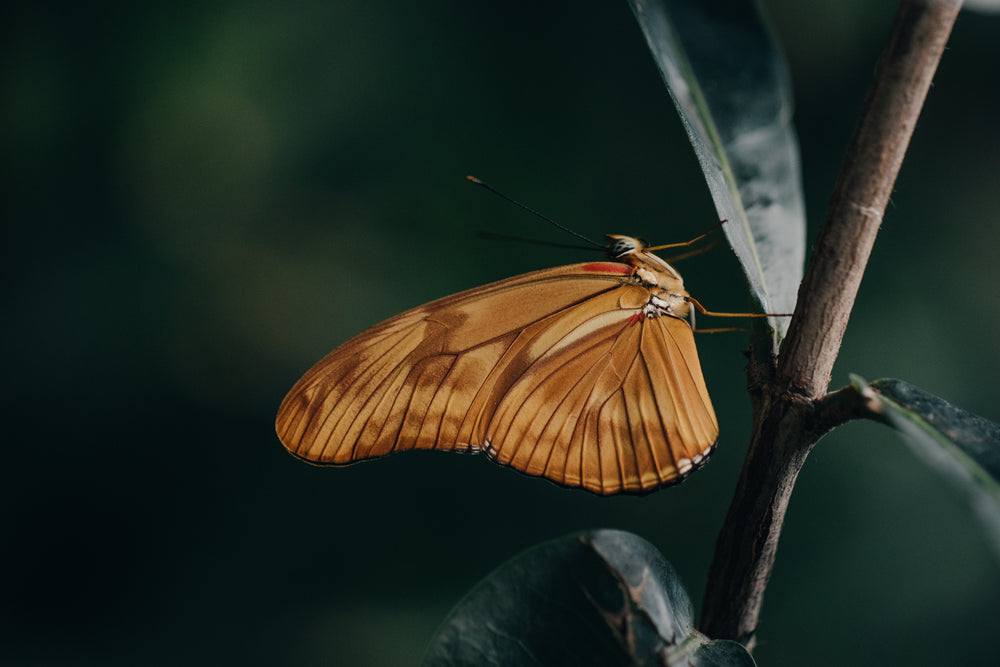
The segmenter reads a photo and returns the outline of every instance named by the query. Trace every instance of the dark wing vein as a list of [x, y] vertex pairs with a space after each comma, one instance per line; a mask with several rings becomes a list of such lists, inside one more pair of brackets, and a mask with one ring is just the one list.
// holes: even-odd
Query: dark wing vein
[[[623, 394], [626, 407], [626, 413], [630, 413], [628, 406], [634, 403], [635, 408], [638, 412], [638, 424], [631, 419], [630, 433], [635, 433], [641, 429], [644, 443], [654, 467], [658, 481], [663, 481], [660, 474], [660, 465], [653, 445], [653, 441], [649, 436], [645, 411], [643, 407], [643, 397], [646, 389], [652, 390], [652, 384], [649, 380], [648, 370], [641, 351], [642, 347], [642, 337], [645, 329], [646, 321], [644, 320], [639, 324], [642, 328], [639, 333], [640, 340], [636, 348], [636, 354], [626, 373], [626, 384], [629, 377], [634, 377], [636, 382], [640, 382], [639, 375], [646, 380], [646, 387], [638, 388], [632, 392], [632, 399], [630, 400], [628, 391]], [[633, 448], [636, 444], [633, 437]], [[642, 471], [640, 470], [640, 481]]]
[[[379, 356], [360, 374], [356, 383], [352, 383], [351, 388], [357, 385], [357, 392], [350, 404], [359, 406], [355, 412], [342, 408], [340, 416], [330, 430], [324, 446], [324, 451], [338, 431], [342, 431], [338, 450], [350, 441], [351, 459], [359, 445], [359, 436], [350, 437], [355, 432], [361, 416], [369, 412], [369, 406], [387, 393], [384, 388], [393, 386], [396, 380], [400, 378], [406, 367], [396, 362], [396, 355], [391, 354], [403, 347], [405, 342], [411, 342], [418, 326], [408, 329], [405, 337], [391, 346], [389, 350]], [[413, 348], [404, 355], [404, 359], [412, 354]], [[347, 394], [346, 390], [339, 400], [343, 401]], [[344, 427], [345, 419], [350, 420]], [[344, 404], [338, 401], [338, 407]], [[420, 346], [418, 341], [414, 347]], [[364, 428], [363, 422], [360, 429]]]
[[[349, 358], [333, 368], [342, 371], [333, 382], [328, 375], [320, 375], [314, 379], [317, 391], [322, 390], [323, 397], [301, 408], [309, 413], [305, 428], [308, 433], [315, 419], [320, 419], [312, 429], [313, 434], [311, 438], [302, 440], [300, 446], [308, 444], [307, 453], [309, 453], [315, 443], [320, 441], [320, 436], [325, 432], [334, 433], [340, 425], [343, 418], [349, 414], [346, 410], [338, 409], [343, 401], [356, 389], [356, 393], [360, 394], [370, 377], [376, 375], [392, 363], [387, 353], [375, 358], [374, 362], [363, 368], [351, 367]], [[389, 344], [388, 352], [393, 351], [408, 339], [416, 325], [401, 331], [399, 336]], [[331, 441], [329, 436], [322, 439], [322, 446], [316, 457], [322, 460]], [[342, 381], [350, 376], [352, 370], [358, 372], [344, 386]], [[330, 418], [334, 418], [333, 424], [329, 423]]]
[[[596, 349], [606, 344], [606, 339], [596, 339], [591, 345], [581, 349], [578, 345], [572, 350], [573, 354], [562, 364], [546, 364], [544, 357], [540, 357], [532, 369], [534, 374], [539, 376], [533, 387], [522, 402], [517, 406], [511, 420], [512, 424], [524, 412], [527, 406], [548, 405], [549, 401], [543, 399], [539, 400], [539, 395], [549, 388], [548, 386], [560, 373], [563, 369], [564, 365], [584, 357]], [[539, 445], [541, 439], [559, 413], [559, 409], [571, 398], [573, 390], [579, 385], [575, 383], [561, 393], [561, 397], [547, 417], [537, 437], [531, 444], [532, 450]], [[511, 459], [516, 458], [518, 452], [525, 444], [525, 440], [520, 439], [511, 454]], [[549, 368], [549, 372], [540, 375], [536, 367]], [[565, 340], [569, 334], [561, 339]]]

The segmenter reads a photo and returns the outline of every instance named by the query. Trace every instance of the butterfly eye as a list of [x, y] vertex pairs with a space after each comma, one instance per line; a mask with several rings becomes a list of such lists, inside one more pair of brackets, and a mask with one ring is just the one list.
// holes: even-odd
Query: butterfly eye
[[635, 238], [622, 236], [611, 237], [611, 242], [608, 249], [608, 256], [612, 259], [618, 259], [626, 255], [634, 253], [642, 247], [639, 241]]

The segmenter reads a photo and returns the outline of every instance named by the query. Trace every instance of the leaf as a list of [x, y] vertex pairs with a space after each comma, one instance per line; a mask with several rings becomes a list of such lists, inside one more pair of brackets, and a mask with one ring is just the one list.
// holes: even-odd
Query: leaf
[[561, 538], [535, 547], [514, 558], [477, 585], [450, 614], [438, 632], [424, 661], [427, 666], [571, 665], [576, 666], [652, 665], [704, 667], [712, 665], [755, 665], [751, 657], [739, 643], [709, 640], [693, 628], [691, 603], [674, 569], [650, 543], [630, 533], [613, 530], [597, 530]]
[[920, 458], [952, 480], [965, 495], [982, 522], [996, 550], [1000, 555], [1000, 425], [959, 408], [941, 398], [903, 381], [895, 379], [879, 379], [869, 385], [859, 376], [852, 376], [852, 384], [866, 401], [867, 410], [872, 417], [897, 429]]
[[987, 14], [996, 13], [1000, 12], [1000, 0], [966, 0], [963, 4], [962, 8], [966, 10], [978, 11]]
[[[805, 218], [798, 144], [792, 123], [792, 98], [787, 69], [752, 0], [725, 0], [709, 3], [698, 0], [630, 0], [631, 6], [678, 111], [708, 183], [719, 217], [728, 221], [723, 228], [746, 274], [752, 293], [765, 313], [792, 313], [802, 275], [805, 250]], [[787, 328], [788, 318], [770, 318], [776, 349]]]

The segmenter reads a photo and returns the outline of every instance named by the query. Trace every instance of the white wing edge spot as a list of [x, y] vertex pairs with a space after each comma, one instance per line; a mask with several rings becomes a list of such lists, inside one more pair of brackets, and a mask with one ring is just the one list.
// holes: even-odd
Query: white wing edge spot
[[676, 467], [679, 475], [683, 476], [686, 475], [693, 470], [694, 466], [691, 459], [685, 458], [681, 458], [676, 461]]
[[484, 451], [489, 458], [493, 460], [496, 460], [498, 456], [498, 450], [495, 449], [489, 439], [485, 439], [482, 447], [479, 451]]
[[714, 445], [711, 445], [689, 459], [690, 458], [682, 458], [677, 460], [676, 466], [679, 477], [683, 477], [687, 475], [706, 461], [714, 449]]

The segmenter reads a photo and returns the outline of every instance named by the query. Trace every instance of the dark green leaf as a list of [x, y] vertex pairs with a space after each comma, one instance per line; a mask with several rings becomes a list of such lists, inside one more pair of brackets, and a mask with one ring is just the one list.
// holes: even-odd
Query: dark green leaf
[[566, 537], [534, 547], [501, 567], [473, 589], [444, 622], [430, 648], [424, 664], [431, 666], [567, 665], [580, 666], [645, 665], [707, 667], [711, 665], [754, 665], [752, 660], [741, 644], [710, 641], [693, 628], [691, 603], [674, 569], [654, 547], [634, 534], [611, 530], [599, 530]]
[[[791, 313], [801, 279], [805, 248], [805, 219], [798, 146], [792, 123], [792, 99], [786, 66], [752, 0], [725, 0], [708, 3], [698, 0], [629, 0], [697, 154], [720, 217], [729, 221], [723, 228], [742, 265], [755, 298], [764, 312]], [[772, 318], [776, 345], [787, 326], [788, 318]]]
[[961, 409], [938, 397], [901, 380], [891, 379], [876, 380], [869, 385], [860, 377], [852, 376], [852, 383], [867, 401], [866, 406], [871, 416], [896, 428], [920, 458], [953, 480], [967, 496], [972, 506], [983, 522], [995, 545], [1000, 553], [1000, 425]]

